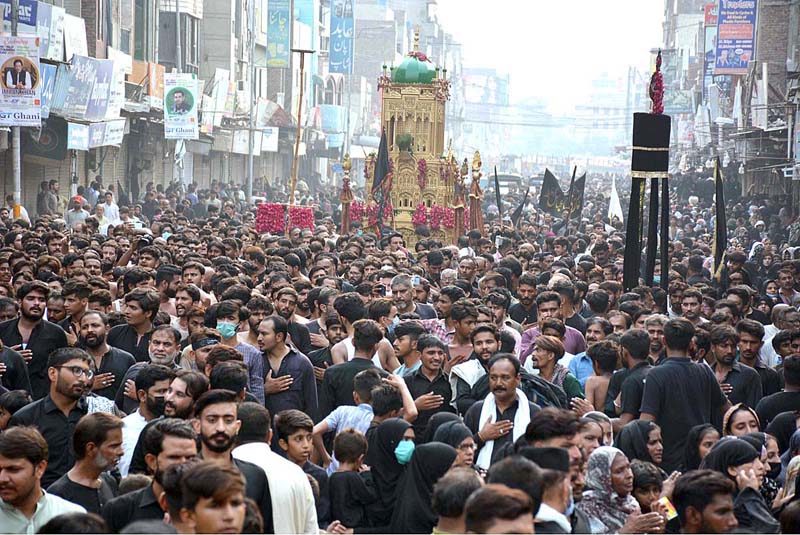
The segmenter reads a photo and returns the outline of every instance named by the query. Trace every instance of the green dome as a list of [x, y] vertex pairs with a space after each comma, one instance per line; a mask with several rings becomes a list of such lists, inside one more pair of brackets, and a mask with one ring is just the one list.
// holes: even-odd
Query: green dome
[[399, 66], [392, 71], [392, 82], [402, 84], [428, 84], [432, 83], [436, 76], [436, 72], [432, 63], [427, 61], [422, 61], [412, 56], [407, 56]]

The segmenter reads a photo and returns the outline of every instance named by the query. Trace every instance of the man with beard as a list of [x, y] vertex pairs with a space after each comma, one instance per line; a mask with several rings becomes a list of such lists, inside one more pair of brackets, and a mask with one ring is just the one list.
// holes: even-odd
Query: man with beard
[[644, 323], [644, 328], [647, 332], [650, 338], [649, 359], [653, 365], [660, 365], [666, 357], [664, 350], [664, 345], [663, 334], [664, 324], [668, 321], [667, 317], [661, 314], [655, 314], [647, 317]]
[[347, 272], [347, 280], [354, 288], [363, 282], [364, 282], [364, 264], [361, 260], [356, 260], [349, 265]]
[[[600, 317], [594, 317], [588, 319], [586, 323], [586, 342], [588, 347], [598, 342], [605, 340], [608, 335], [612, 334], [614, 329], [612, 324], [607, 319]], [[584, 389], [586, 381], [593, 373], [593, 365], [591, 360], [585, 351], [572, 358], [568, 365], [569, 370], [579, 381]]]
[[450, 376], [451, 388], [454, 394], [453, 404], [461, 415], [465, 414], [469, 408], [477, 402], [479, 398], [472, 391], [478, 382], [488, 371], [486, 367], [493, 354], [499, 350], [500, 344], [500, 336], [495, 324], [480, 324], [471, 331], [470, 339], [474, 352], [468, 361], [453, 367]]
[[333, 301], [341, 292], [337, 289], [322, 287], [316, 292], [316, 298], [312, 297], [312, 301], [315, 307], [314, 314], [316, 318], [305, 325], [309, 332], [311, 344], [313, 349], [330, 348], [329, 340], [326, 336], [326, 320], [329, 314], [336, 313], [333, 307]]
[[343, 340], [346, 336], [346, 332], [342, 324], [340, 316], [333, 310], [326, 312], [325, 327], [325, 336], [328, 343], [327, 347], [315, 350], [310, 352], [308, 357], [314, 367], [314, 372], [318, 387], [321, 385], [324, 375], [326, 369], [334, 364], [331, 352], [332, 347]]
[[503, 288], [496, 288], [488, 293], [483, 300], [484, 304], [491, 310], [494, 323], [500, 331], [508, 333], [515, 340], [514, 353], [518, 356], [520, 351], [521, 339], [520, 331], [515, 328], [513, 322], [510, 326], [507, 313], [511, 303], [511, 295], [507, 289]]
[[734, 512], [734, 495], [736, 491], [736, 485], [728, 476], [712, 470], [694, 470], [680, 476], [675, 483], [672, 497], [681, 525], [681, 533], [703, 533], [707, 534], [732, 533], [738, 526], [738, 521]]
[[413, 320], [402, 322], [395, 328], [395, 339], [393, 345], [397, 359], [402, 363], [400, 367], [393, 372], [397, 376], [404, 377], [413, 373], [422, 366], [420, 350], [419, 352], [417, 345], [418, 340], [425, 332], [425, 328], [421, 325], [419, 321]]
[[158, 503], [158, 497], [163, 493], [162, 480], [165, 471], [171, 466], [181, 464], [195, 459], [197, 455], [197, 434], [188, 422], [172, 418], [167, 418], [156, 422], [143, 437], [143, 448], [148, 469], [154, 476], [150, 485], [113, 499], [104, 505], [101, 512], [110, 532], [117, 533], [130, 523], [140, 520], [163, 520], [164, 514]]
[[48, 453], [48, 444], [40, 433], [33, 428], [23, 427], [6, 431], [0, 435], [0, 523], [3, 533], [21, 533], [36, 532], [52, 518], [64, 514], [86, 512], [84, 508], [53, 494], [45, 493], [42, 489], [41, 479], [46, 469]]
[[237, 414], [238, 398], [236, 393], [226, 390], [210, 390], [199, 397], [195, 405], [195, 418], [192, 422], [201, 439], [201, 450], [199, 455], [202, 459], [237, 468], [246, 479], [246, 496], [254, 500], [258, 506], [264, 521], [264, 533], [273, 533], [273, 524], [270, 488], [265, 472], [259, 466], [234, 458], [232, 453], [241, 424]]
[[46, 305], [51, 289], [42, 281], [33, 281], [22, 285], [18, 290], [16, 296], [20, 304], [20, 316], [0, 324], [0, 338], [4, 345], [20, 353], [27, 363], [31, 386], [31, 394], [34, 399], [40, 399], [46, 396], [50, 387], [48, 364], [49, 355], [55, 350], [67, 346], [66, 334], [59, 326], [43, 319]]
[[529, 401], [519, 388], [521, 381], [521, 364], [516, 357], [508, 353], [497, 353], [490, 358], [487, 366], [490, 393], [485, 398], [473, 404], [465, 414], [464, 423], [473, 432], [477, 448], [476, 453], [476, 466], [483, 469], [488, 469], [490, 465], [506, 456], [505, 449], [525, 433], [532, 416], [540, 409], [538, 405]]
[[297, 294], [298, 300], [293, 320], [303, 324], [311, 321], [311, 312], [308, 300], [309, 294], [313, 287], [307, 280], [298, 280], [293, 283], [293, 287]]
[[259, 327], [259, 347], [264, 354], [260, 361], [268, 366], [266, 373], [261, 374], [263, 390], [266, 395], [265, 404], [272, 414], [288, 409], [297, 409], [309, 414], [314, 414], [318, 406], [317, 390], [313, 367], [309, 359], [287, 345], [288, 324], [284, 316], [270, 316], [263, 321]]
[[131, 353], [138, 362], [146, 362], [148, 358], [148, 348], [153, 327], [153, 321], [159, 310], [160, 302], [159, 294], [150, 288], [135, 288], [124, 296], [124, 315], [126, 323], [112, 328], [109, 332], [107, 340], [110, 345]]
[[288, 325], [289, 338], [288, 342], [293, 345], [298, 351], [304, 355], [308, 355], [312, 350], [311, 342], [309, 332], [305, 325], [303, 325], [294, 320], [295, 310], [296, 310], [299, 298], [297, 292], [292, 287], [286, 287], [281, 289], [276, 293], [273, 301], [276, 314], [285, 319]]
[[274, 314], [274, 309], [271, 303], [265, 298], [259, 295], [255, 295], [247, 302], [246, 306], [250, 314], [248, 318], [248, 330], [245, 332], [238, 332], [238, 338], [239, 342], [248, 344], [256, 348], [258, 347], [258, 327], [263, 320], [268, 316]]
[[138, 409], [124, 418], [123, 441], [125, 452], [120, 462], [120, 472], [123, 477], [127, 475], [136, 444], [143, 429], [148, 422], [163, 415], [165, 407], [165, 396], [170, 384], [175, 376], [174, 371], [165, 366], [154, 364], [149, 364], [141, 368], [135, 379], [137, 396], [139, 403]]
[[175, 294], [175, 308], [176, 316], [171, 319], [171, 326], [180, 332], [182, 341], [189, 337], [190, 332], [189, 319], [188, 313], [193, 307], [199, 305], [201, 300], [200, 292], [198, 288], [193, 285], [179, 284], [176, 289]]
[[423, 326], [432, 334], [436, 336], [449, 345], [456, 335], [456, 320], [453, 319], [451, 314], [453, 305], [458, 301], [466, 297], [465, 291], [456, 286], [451, 285], [442, 287], [433, 305], [438, 315], [438, 319], [421, 320]]
[[764, 328], [762, 324], [752, 319], [742, 319], [736, 324], [735, 329], [739, 337], [738, 347], [739, 353], [739, 362], [755, 369], [761, 378], [762, 392], [764, 397], [781, 391], [783, 387], [781, 376], [776, 370], [767, 366], [761, 361], [760, 352], [763, 346]]
[[525, 329], [534, 326], [537, 320], [537, 312], [535, 303], [535, 299], [537, 294], [537, 284], [536, 279], [531, 273], [524, 273], [519, 279], [517, 292], [519, 302], [511, 306], [508, 311], [509, 317], [521, 325]]
[[96, 394], [114, 400], [118, 390], [123, 383], [123, 378], [129, 368], [135, 364], [135, 359], [131, 354], [122, 350], [109, 346], [106, 341], [109, 328], [107, 315], [101, 312], [87, 311], [80, 320], [80, 343], [94, 359], [94, 369], [95, 373], [92, 384], [92, 391]]
[[703, 295], [697, 290], [693, 288], [688, 288], [683, 293], [683, 294], [680, 306], [681, 312], [681, 316], [691, 322], [696, 327], [708, 323], [706, 319], [701, 316], [701, 310], [703, 299]]
[[[537, 311], [537, 326], [527, 329], [523, 334], [521, 338], [521, 343], [520, 358], [524, 361], [532, 352], [535, 339], [541, 332], [544, 320], [553, 317], [563, 320], [562, 296], [558, 293], [553, 291], [544, 291], [536, 297]], [[566, 332], [564, 340], [565, 351], [576, 355], [586, 351], [586, 343], [583, 334], [573, 327], [566, 325]]]
[[163, 264], [157, 267], [156, 276], [156, 288], [160, 296], [160, 311], [165, 312], [171, 316], [177, 316], [176, 306], [174, 300], [176, 296], [177, 288], [181, 281], [181, 268], [170, 264]]
[[757, 372], [748, 366], [740, 364], [736, 358], [737, 346], [739, 342], [739, 337], [734, 329], [728, 326], [716, 326], [710, 332], [714, 361], [711, 365], [717, 380], [731, 404], [743, 403], [748, 407], [756, 407], [762, 396], [762, 385]]
[[135, 383], [137, 377], [141, 370], [149, 364], [165, 366], [175, 372], [181, 367], [176, 363], [176, 358], [179, 352], [179, 333], [169, 325], [160, 325], [153, 331], [149, 341], [148, 351], [149, 355], [149, 362], [139, 362], [130, 367], [125, 373], [122, 381], [123, 387], [118, 389], [115, 398], [115, 402], [118, 408], [127, 414], [133, 413], [139, 405], [138, 389]]
[[95, 412], [84, 417], [77, 423], [73, 436], [73, 448], [76, 458], [75, 465], [64, 475], [47, 488], [47, 492], [52, 493], [84, 507], [87, 512], [99, 515], [103, 505], [116, 496], [118, 483], [110, 473], [117, 465], [123, 453], [123, 440], [122, 436], [123, 420], [113, 415], [102, 412]]
[[93, 377], [91, 356], [82, 349], [62, 347], [49, 354], [47, 371], [50, 382], [49, 394], [17, 411], [10, 420], [9, 427], [20, 426], [35, 426], [44, 437], [51, 453], [42, 480], [42, 486], [47, 487], [67, 472], [73, 465], [75, 461], [72, 445], [72, 433], [76, 424], [88, 411], [87, 402], [83, 395], [88, 392]]
[[415, 303], [413, 299], [413, 284], [410, 275], [401, 274], [394, 277], [391, 281], [392, 298], [399, 314], [403, 314], [413, 312], [417, 313], [421, 319], [435, 319], [437, 316], [436, 312], [432, 306], [424, 303]]

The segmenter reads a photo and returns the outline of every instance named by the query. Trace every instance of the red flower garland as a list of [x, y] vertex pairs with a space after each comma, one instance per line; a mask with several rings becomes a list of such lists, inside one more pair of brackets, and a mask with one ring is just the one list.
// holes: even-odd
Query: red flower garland
[[418, 204], [414, 213], [412, 217], [412, 224], [416, 227], [428, 224], [428, 211], [426, 206], [422, 203]]
[[447, 229], [453, 229], [455, 226], [455, 211], [451, 208], [444, 208], [443, 226]]
[[[468, 230], [469, 230], [470, 220], [470, 210], [468, 206], [464, 208], [464, 228]], [[483, 229], [478, 229], [482, 232], [483, 232]]]
[[432, 230], [438, 230], [441, 226], [442, 221], [444, 217], [444, 209], [436, 204], [433, 204], [430, 209], [430, 215], [429, 213], [430, 222], [430, 226]]
[[364, 204], [359, 201], [352, 201], [350, 208], [350, 218], [351, 222], [360, 221], [363, 219], [364, 213]]
[[[255, 228], [258, 233], [266, 233], [279, 234], [285, 232], [285, 210], [283, 205], [275, 203], [262, 203], [258, 205]], [[313, 211], [311, 215], [313, 225]]]
[[289, 206], [289, 219], [291, 228], [297, 227], [304, 229], [314, 230], [314, 216], [312, 207], [296, 206]]
[[417, 163], [418, 167], [418, 184], [421, 189], [425, 189], [427, 182], [427, 173], [428, 169], [427, 162], [424, 158], [420, 158]]

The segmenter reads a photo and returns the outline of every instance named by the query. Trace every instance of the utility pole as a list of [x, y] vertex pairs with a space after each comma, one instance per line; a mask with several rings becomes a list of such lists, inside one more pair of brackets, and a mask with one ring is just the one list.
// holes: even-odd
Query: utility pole
[[255, 66], [254, 62], [255, 56], [255, 0], [248, 0], [248, 22], [249, 66], [249, 76], [250, 96], [248, 153], [249, 157], [248, 162], [248, 171], [245, 191], [246, 197], [246, 203], [249, 207], [252, 201], [254, 177], [254, 139], [255, 117]]
[[298, 177], [298, 169], [299, 147], [301, 138], [302, 124], [302, 115], [304, 88], [304, 72], [305, 58], [306, 54], [314, 54], [314, 50], [299, 49], [291, 48], [292, 52], [297, 52], [300, 56], [299, 91], [297, 119], [297, 130], [294, 150], [292, 179], [290, 193], [290, 206], [295, 205], [295, 193]]
[[[21, 126], [14, 126], [12, 129], [12, 152], [14, 183], [14, 207], [13, 212], [15, 220], [21, 218], [21, 197], [22, 193], [21, 176]], [[18, 36], [19, 0], [11, 0], [11, 30], [14, 37]]]
[[[182, 56], [180, 10], [180, 0], [175, 0], [176, 35], [175, 63], [177, 72], [182, 74]], [[184, 146], [185, 140], [177, 140], [175, 146], [175, 165], [177, 166], [179, 186], [183, 187], [183, 166], [184, 168], [183, 155], [185, 153]]]

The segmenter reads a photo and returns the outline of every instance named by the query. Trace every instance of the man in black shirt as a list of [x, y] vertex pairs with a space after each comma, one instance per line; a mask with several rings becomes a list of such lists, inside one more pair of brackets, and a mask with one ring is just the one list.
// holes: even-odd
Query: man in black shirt
[[537, 293], [537, 283], [535, 277], [527, 272], [520, 275], [518, 286], [518, 296], [519, 302], [511, 306], [509, 310], [509, 316], [526, 329], [533, 326], [537, 323], [537, 309], [535, 301]]
[[231, 455], [241, 424], [237, 414], [238, 397], [236, 393], [228, 390], [210, 390], [199, 397], [195, 405], [195, 419], [193, 423], [200, 436], [201, 442], [200, 458], [237, 468], [246, 479], [246, 495], [257, 503], [264, 521], [265, 533], [273, 533], [272, 507], [269, 484], [263, 469], [256, 465], [235, 458]]
[[79, 420], [87, 414], [87, 403], [83, 395], [89, 391], [93, 375], [91, 370], [92, 358], [82, 349], [64, 347], [51, 353], [48, 359], [48, 375], [50, 382], [50, 393], [41, 399], [17, 411], [10, 420], [9, 427], [21, 425], [36, 427], [44, 437], [49, 447], [48, 463], [42, 479], [42, 486], [46, 488], [67, 472], [73, 466], [75, 459], [72, 446], [73, 432]]
[[[711, 369], [715, 372], [716, 378], [732, 404], [743, 403], [749, 407], [755, 407], [762, 396], [762, 390], [760, 378], [757, 372], [753, 369], [736, 361], [736, 350], [739, 338], [735, 330], [729, 326], [717, 326], [712, 329], [710, 334], [713, 354], [715, 362], [711, 365]], [[714, 423], [722, 423], [716, 419]]]
[[140, 520], [161, 520], [164, 515], [157, 498], [163, 493], [162, 480], [163, 474], [169, 467], [195, 459], [197, 455], [197, 435], [188, 422], [171, 418], [167, 418], [159, 421], [147, 430], [144, 440], [143, 447], [148, 468], [154, 475], [152, 483], [146, 487], [118, 497], [108, 502], [101, 510], [101, 514], [112, 533], [117, 533], [130, 523]]
[[417, 341], [417, 349], [421, 355], [421, 366], [414, 372], [408, 375], [404, 379], [413, 398], [418, 411], [418, 416], [413, 424], [416, 436], [421, 437], [424, 433], [430, 417], [439, 412], [447, 412], [456, 413], [455, 409], [450, 403], [452, 396], [452, 390], [447, 376], [443, 372], [443, 365], [447, 358], [446, 347], [441, 340], [430, 334], [423, 334]]
[[133, 355], [137, 362], [147, 362], [149, 357], [148, 348], [153, 327], [152, 322], [160, 307], [160, 296], [156, 291], [148, 288], [137, 288], [126, 294], [124, 299], [125, 303], [124, 311], [126, 324], [114, 326], [108, 333], [108, 344], [128, 352]]
[[275, 307], [275, 312], [286, 320], [288, 325], [288, 331], [291, 342], [298, 351], [304, 355], [308, 355], [313, 349], [311, 343], [309, 331], [306, 326], [294, 321], [295, 312], [297, 307], [298, 299], [298, 293], [291, 287], [284, 287], [277, 291], [273, 300]]
[[122, 440], [123, 421], [119, 417], [103, 412], [96, 412], [83, 417], [76, 426], [73, 437], [73, 448], [76, 459], [75, 465], [48, 488], [47, 492], [54, 494], [84, 507], [89, 513], [100, 514], [102, 507], [117, 495], [117, 480], [108, 472], [117, 465], [123, 453]]
[[46, 303], [50, 293], [49, 287], [41, 281], [34, 281], [23, 284], [16, 293], [20, 303], [20, 317], [0, 323], [0, 338], [3, 344], [20, 353], [28, 364], [28, 370], [31, 386], [31, 394], [34, 399], [40, 399], [47, 395], [49, 389], [48, 368], [48, 357], [53, 350], [67, 346], [67, 339], [63, 330], [57, 325], [43, 319]]
[[62, 295], [64, 298], [64, 307], [68, 315], [58, 324], [66, 333], [69, 344], [74, 347], [77, 344], [80, 331], [80, 322], [88, 307], [88, 299], [92, 289], [87, 283], [80, 280], [68, 280], [63, 286]]
[[762, 429], [765, 429], [772, 419], [782, 412], [797, 410], [800, 405], [800, 355], [791, 355], [783, 360], [783, 370], [785, 382], [785, 386], [784, 390], [762, 398], [757, 405], [756, 410]]
[[93, 379], [93, 393], [113, 400], [123, 383], [123, 378], [130, 367], [134, 365], [136, 361], [130, 353], [110, 346], [106, 342], [109, 329], [108, 318], [103, 312], [89, 311], [83, 315], [80, 321], [80, 343], [94, 359], [95, 375]]
[[619, 396], [612, 400], [615, 412], [619, 417], [614, 423], [615, 430], [621, 429], [625, 425], [631, 421], [639, 418], [645, 379], [652, 368], [648, 360], [648, 356], [652, 343], [648, 332], [640, 329], [631, 329], [623, 334], [620, 340], [623, 362], [627, 371], [621, 385]]
[[665, 323], [664, 331], [667, 359], [663, 364], [650, 370], [644, 386], [640, 419], [654, 421], [661, 427], [664, 444], [664, 455], [660, 467], [668, 472], [678, 469], [683, 461], [686, 437], [693, 426], [705, 423], [710, 423], [721, 416], [730, 406], [713, 373], [706, 365], [693, 363], [688, 353], [695, 331], [694, 326], [685, 318], [677, 318]]
[[772, 368], [767, 366], [761, 361], [760, 354], [765, 333], [763, 325], [751, 319], [743, 319], [737, 323], [735, 329], [739, 339], [738, 345], [739, 355], [739, 362], [756, 370], [760, 378], [763, 396], [767, 396], [780, 391], [782, 387], [780, 374]]

